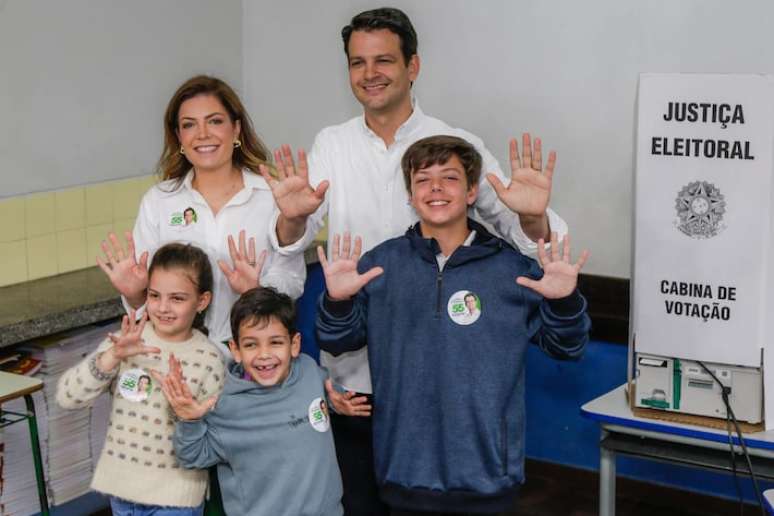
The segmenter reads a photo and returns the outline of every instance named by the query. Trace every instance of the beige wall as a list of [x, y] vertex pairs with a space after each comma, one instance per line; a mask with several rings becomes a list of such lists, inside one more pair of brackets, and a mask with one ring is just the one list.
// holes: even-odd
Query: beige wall
[[0, 112], [4, 121], [0, 126], [0, 286], [7, 285], [93, 266], [100, 242], [109, 231], [132, 229], [141, 197], [150, 185], [162, 144], [162, 117], [169, 98], [182, 81], [200, 72], [219, 76], [239, 90], [242, 80], [242, 1], [166, 0], [98, 1], [0, 0]]
[[68, 272], [96, 265], [96, 256], [101, 253], [100, 244], [112, 230], [119, 233], [132, 230], [142, 195], [156, 180], [155, 176], [142, 176], [134, 178], [105, 182], [87, 186], [14, 197], [0, 200], [0, 253], [3, 265], [0, 269], [0, 286], [3, 286]]

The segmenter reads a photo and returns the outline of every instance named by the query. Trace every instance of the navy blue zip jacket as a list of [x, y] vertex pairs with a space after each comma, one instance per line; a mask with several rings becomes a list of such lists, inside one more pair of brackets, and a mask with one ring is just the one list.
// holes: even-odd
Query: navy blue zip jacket
[[[469, 227], [477, 232], [472, 245], [457, 248], [440, 271], [435, 256], [441, 251], [436, 240], [423, 238], [418, 223], [403, 236], [388, 240], [364, 255], [357, 266], [361, 273], [379, 265], [385, 273], [371, 281], [352, 301], [334, 302], [322, 295], [317, 318], [317, 337], [320, 348], [335, 354], [367, 347], [374, 393], [373, 428], [376, 476], [382, 498], [393, 507], [410, 510], [479, 512], [497, 512], [509, 509], [523, 480], [524, 444], [524, 360], [530, 341], [554, 358], [567, 359], [579, 358], [588, 339], [589, 322], [585, 300], [577, 291], [563, 300], [547, 301], [533, 291], [517, 284], [514, 278], [524, 275], [538, 280], [543, 274], [537, 263], [469, 219]], [[475, 293], [477, 313], [469, 317], [459, 314], [467, 308], [464, 297], [467, 292]]]

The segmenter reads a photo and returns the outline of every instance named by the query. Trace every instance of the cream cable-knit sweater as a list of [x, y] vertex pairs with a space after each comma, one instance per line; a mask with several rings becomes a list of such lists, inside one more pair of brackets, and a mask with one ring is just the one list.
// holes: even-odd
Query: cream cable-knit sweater
[[146, 346], [161, 348], [161, 353], [131, 357], [122, 362], [117, 370], [105, 375], [95, 368], [94, 360], [97, 354], [109, 349], [112, 344], [108, 339], [84, 360], [64, 373], [57, 386], [57, 401], [64, 409], [76, 409], [86, 407], [103, 392], [109, 388], [113, 396], [112, 409], [105, 443], [91, 485], [94, 490], [137, 503], [162, 506], [195, 507], [203, 501], [208, 482], [207, 472], [203, 470], [186, 470], [181, 468], [175, 456], [172, 440], [175, 426], [174, 416], [158, 384], [153, 379], [151, 392], [144, 401], [132, 402], [122, 396], [117, 386], [122, 374], [131, 369], [141, 369], [150, 375], [150, 370], [155, 369], [163, 373], [168, 372], [168, 358], [171, 351], [181, 363], [184, 376], [195, 398], [201, 401], [220, 393], [224, 380], [224, 366], [219, 352], [206, 336], [195, 330], [192, 338], [184, 342], [167, 342], [160, 339], [148, 323], [143, 334]]

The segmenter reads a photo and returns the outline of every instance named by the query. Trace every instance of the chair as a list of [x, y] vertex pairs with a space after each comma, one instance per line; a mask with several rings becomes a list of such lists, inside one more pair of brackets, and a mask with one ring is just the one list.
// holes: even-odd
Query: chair
[[[49, 516], [49, 511], [43, 467], [38, 435], [37, 422], [32, 394], [43, 388], [43, 382], [39, 379], [32, 377], [8, 373], [0, 371], [0, 429], [24, 420], [28, 422], [39, 499], [42, 516]], [[2, 403], [24, 396], [27, 409], [27, 413], [21, 413], [2, 410]]]

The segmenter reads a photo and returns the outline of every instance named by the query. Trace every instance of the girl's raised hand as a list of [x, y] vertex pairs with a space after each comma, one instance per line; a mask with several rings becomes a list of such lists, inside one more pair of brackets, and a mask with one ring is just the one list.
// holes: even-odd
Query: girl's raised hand
[[218, 265], [232, 288], [236, 293], [241, 294], [249, 290], [260, 286], [260, 275], [267, 256], [267, 251], [263, 250], [256, 258], [256, 247], [255, 240], [252, 236], [247, 243], [246, 239], [245, 230], [239, 231], [239, 247], [235, 244], [233, 236], [229, 235], [228, 240], [229, 252], [233, 265], [232, 269], [224, 260], [218, 260]]
[[142, 333], [147, 321], [147, 312], [143, 314], [142, 318], [137, 322], [135, 311], [131, 311], [129, 315], [124, 315], [122, 322], [120, 335], [109, 333], [108, 338], [114, 344], [111, 348], [100, 354], [97, 363], [98, 368], [104, 372], [112, 371], [121, 361], [132, 356], [152, 354], [161, 352], [160, 348], [146, 346], [142, 337]]
[[182, 368], [178, 360], [170, 353], [169, 360], [169, 371], [167, 375], [163, 375], [158, 371], [152, 369], [151, 373], [158, 383], [161, 385], [162, 391], [177, 417], [181, 420], [188, 421], [201, 419], [206, 413], [214, 407], [217, 401], [217, 395], [209, 398], [203, 402], [198, 402], [193, 396], [183, 376]]
[[109, 243], [103, 240], [100, 245], [104, 254], [104, 260], [98, 255], [96, 259], [99, 266], [106, 274], [115, 288], [125, 297], [134, 308], [140, 307], [145, 302], [145, 294], [148, 284], [148, 252], [143, 252], [138, 263], [135, 256], [135, 248], [131, 232], [126, 231], [125, 236], [128, 245], [125, 252], [116, 234], [112, 232], [108, 235]]

